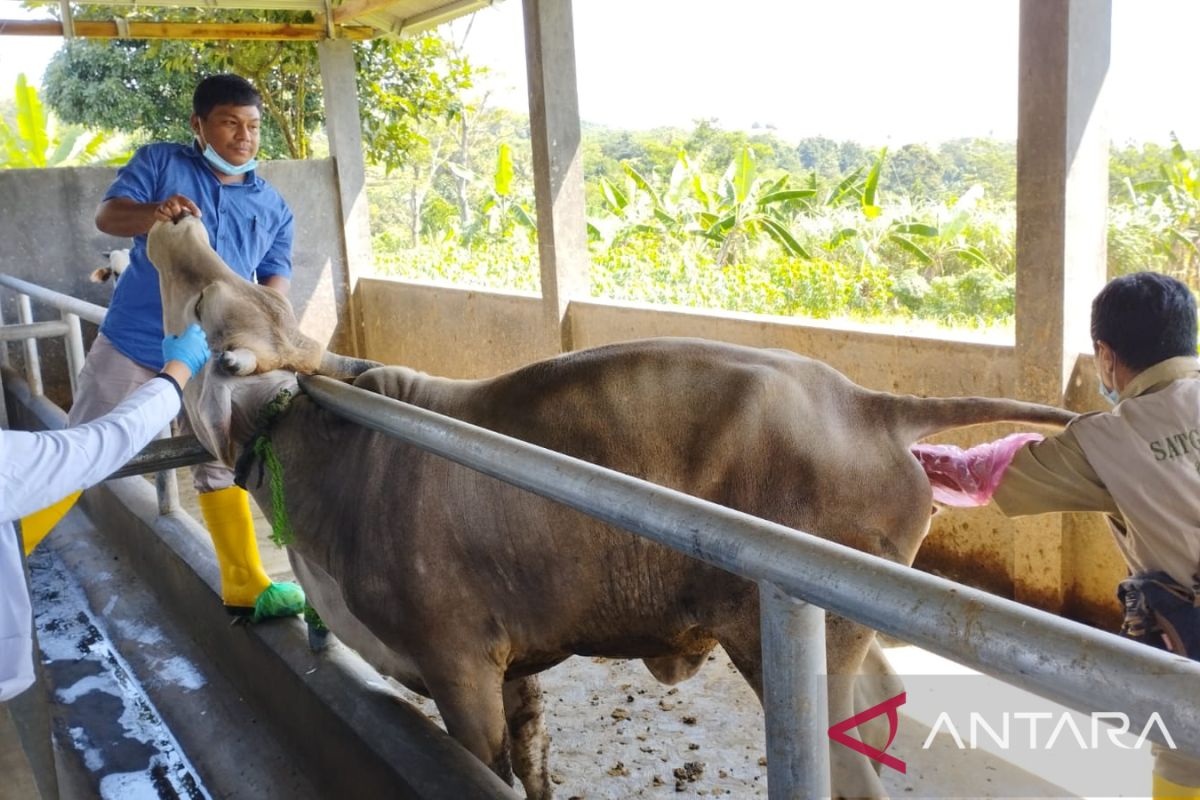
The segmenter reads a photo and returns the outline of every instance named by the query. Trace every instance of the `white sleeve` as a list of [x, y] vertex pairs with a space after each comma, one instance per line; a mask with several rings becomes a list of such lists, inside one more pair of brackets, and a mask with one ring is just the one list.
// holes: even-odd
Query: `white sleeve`
[[11, 523], [0, 523], [0, 703], [7, 701], [30, 686], [34, 679], [31, 624], [32, 612], [21, 556], [15, 531]]
[[52, 432], [0, 431], [0, 521], [12, 521], [56, 502], [71, 493], [98, 483], [133, 457], [180, 412], [180, 400], [174, 385], [163, 377], [149, 381], [130, 395], [109, 413], [87, 424]]

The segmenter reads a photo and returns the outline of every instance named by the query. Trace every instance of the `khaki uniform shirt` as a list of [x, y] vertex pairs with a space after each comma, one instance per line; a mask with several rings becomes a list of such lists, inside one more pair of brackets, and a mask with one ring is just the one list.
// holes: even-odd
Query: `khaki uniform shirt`
[[1132, 572], [1163, 569], [1182, 585], [1190, 588], [1200, 567], [1200, 358], [1178, 357], [1155, 364], [1130, 381], [1113, 411], [1082, 415], [1060, 434], [1019, 450], [992, 498], [1004, 514], [1014, 516], [1060, 511], [1098, 511], [1107, 514], [1116, 542]]

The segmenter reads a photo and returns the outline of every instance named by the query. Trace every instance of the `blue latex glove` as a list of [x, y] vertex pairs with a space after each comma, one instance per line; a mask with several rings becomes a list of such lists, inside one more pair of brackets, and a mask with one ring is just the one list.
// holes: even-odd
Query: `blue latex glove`
[[210, 357], [210, 351], [204, 330], [197, 323], [193, 323], [179, 336], [169, 335], [164, 338], [162, 345], [162, 351], [165, 361], [175, 360], [184, 363], [190, 370], [193, 376], [200, 370]]

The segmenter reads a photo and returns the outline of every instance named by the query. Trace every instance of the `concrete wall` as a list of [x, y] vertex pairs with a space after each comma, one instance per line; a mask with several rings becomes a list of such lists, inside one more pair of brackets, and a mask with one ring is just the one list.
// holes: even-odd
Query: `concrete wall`
[[[116, 173], [116, 168], [70, 168], [37, 170], [0, 170], [0, 271], [107, 307], [113, 285], [90, 283], [89, 272], [103, 264], [103, 251], [130, 246], [131, 240], [107, 236], [94, 228], [95, 209]], [[290, 205], [297, 220], [291, 298], [304, 331], [340, 352], [352, 352], [351, 339], [338, 311], [346, 307], [347, 285], [334, 165], [331, 161], [265, 162], [260, 173], [278, 189]], [[48, 395], [62, 406], [70, 401], [61, 343], [47, 341], [43, 370]], [[7, 322], [17, 321], [13, 292], [0, 291], [0, 306]], [[34, 305], [35, 320], [57, 319], [57, 311]], [[89, 345], [96, 328], [85, 323], [85, 338]]]
[[[852, 328], [774, 317], [590, 301], [569, 303], [567, 318], [573, 343], [580, 348], [651, 336], [697, 336], [754, 346], [782, 348], [823, 360], [868, 388], [921, 395], [1011, 396], [1017, 380], [1015, 351], [1012, 345], [895, 335], [866, 325]], [[367, 356], [390, 363], [400, 363], [434, 374], [462, 378], [486, 377], [550, 355], [539, 327], [544, 315], [537, 296], [366, 277], [359, 282], [356, 301], [361, 312]], [[1062, 583], [1064, 611], [1077, 619], [1112, 627], [1118, 620], [1113, 588], [1124, 573], [1122, 562], [1100, 515], [1065, 515], [1061, 565], [1056, 554], [1018, 560], [1013, 556], [1017, 544], [1040, 535], [1036, 519], [1009, 520], [990, 508], [971, 510], [948, 510], [938, 514], [916, 564], [920, 567], [1012, 598], [1020, 571], [1044, 571]], [[1078, 363], [1067, 398], [1068, 406], [1082, 411], [1097, 408], [1094, 373], [1089, 356]], [[965, 445], [995, 438], [1017, 429], [1012, 426], [985, 426], [942, 436], [940, 440]]]

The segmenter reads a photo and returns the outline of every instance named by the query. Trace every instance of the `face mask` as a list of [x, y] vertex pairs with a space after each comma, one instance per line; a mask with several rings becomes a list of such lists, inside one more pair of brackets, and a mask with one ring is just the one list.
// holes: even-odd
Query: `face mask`
[[1110, 405], [1114, 406], [1118, 403], [1120, 398], [1119, 393], [1115, 388], [1110, 389], [1105, 384], [1104, 379], [1098, 374], [1098, 394], [1107, 401]]
[[217, 170], [225, 175], [234, 176], [242, 175], [256, 168], [257, 164], [257, 159], [253, 158], [240, 166], [236, 166], [230, 163], [218, 154], [209, 143], [203, 151], [203, 155], [207, 162]]
[[1098, 389], [1099, 395], [1107, 401], [1111, 405], [1115, 406], [1120, 400], [1119, 392], [1114, 389], [1107, 388], [1101, 380]]

